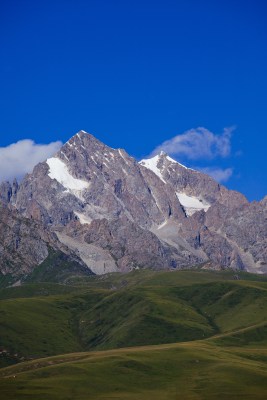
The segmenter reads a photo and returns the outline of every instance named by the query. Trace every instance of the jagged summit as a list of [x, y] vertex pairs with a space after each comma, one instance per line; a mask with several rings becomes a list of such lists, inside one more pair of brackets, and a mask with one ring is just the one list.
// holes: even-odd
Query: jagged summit
[[162, 151], [159, 151], [161, 152], [157, 154], [152, 156], [152, 157], [141, 160], [139, 163], [144, 166], [151, 169], [159, 169], [165, 164], [170, 165], [170, 163], [172, 164], [176, 164], [183, 168], [187, 169], [189, 168], [185, 166], [169, 156], [166, 152]]
[[181, 169], [189, 169], [189, 168], [170, 157], [166, 152], [162, 151], [160, 151], [160, 153], [151, 157], [151, 158], [144, 159], [139, 162], [139, 164], [149, 169], [155, 173], [165, 184], [166, 182], [165, 175], [169, 175], [170, 174], [170, 170], [175, 166], [176, 166]]
[[91, 143], [96, 143], [99, 145], [105, 145], [93, 135], [83, 130], [81, 130], [74, 135], [64, 144], [63, 145], [63, 149], [65, 146], [74, 147], [80, 147], [86, 143], [87, 145]]
[[94, 136], [90, 134], [83, 130], [80, 130], [71, 137], [68, 140], [64, 145], [63, 143], [63, 146], [68, 143], [72, 143], [71, 144], [77, 139], [81, 140], [86, 134], [86, 136], [89, 135]]

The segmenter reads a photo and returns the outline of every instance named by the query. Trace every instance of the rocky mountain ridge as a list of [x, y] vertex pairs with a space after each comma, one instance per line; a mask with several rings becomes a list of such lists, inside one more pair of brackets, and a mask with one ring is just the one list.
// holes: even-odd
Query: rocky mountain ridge
[[31, 174], [26, 175], [20, 185], [4, 183], [0, 187], [0, 200], [8, 208], [14, 208], [21, 216], [37, 222], [56, 237], [57, 241], [72, 253], [93, 272], [99, 274], [115, 271], [128, 271], [134, 268], [148, 268], [161, 269], [190, 267], [200, 265], [218, 269], [225, 268], [244, 269], [252, 272], [267, 273], [266, 237], [267, 231], [267, 201], [249, 203], [242, 194], [226, 189], [207, 175], [183, 166], [163, 153], [149, 159], [138, 162], [121, 149], [112, 149], [84, 131], [81, 131], [74, 136], [52, 157], [36, 166]]

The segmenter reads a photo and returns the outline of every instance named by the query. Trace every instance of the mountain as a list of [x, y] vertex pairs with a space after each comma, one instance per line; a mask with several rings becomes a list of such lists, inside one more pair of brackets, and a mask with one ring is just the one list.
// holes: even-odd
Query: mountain
[[0, 186], [0, 199], [6, 208], [14, 210], [22, 217], [39, 224], [48, 232], [83, 265], [96, 274], [117, 271], [129, 271], [136, 268], [177, 269], [198, 266], [219, 269], [223, 268], [243, 269], [251, 272], [266, 273], [267, 269], [266, 239], [267, 235], [267, 200], [249, 203], [242, 194], [227, 189], [207, 175], [184, 166], [162, 152], [154, 157], [138, 162], [123, 150], [110, 148], [86, 132], [81, 131], [74, 136], [52, 157], [36, 166], [31, 174], [26, 175], [20, 185], [5, 183]]

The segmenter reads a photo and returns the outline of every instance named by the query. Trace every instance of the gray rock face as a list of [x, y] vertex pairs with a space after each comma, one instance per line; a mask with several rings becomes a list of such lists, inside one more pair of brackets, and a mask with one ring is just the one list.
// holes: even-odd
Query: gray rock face
[[[248, 203], [232, 208], [217, 202], [208, 209], [207, 213], [199, 212], [195, 214], [184, 223], [182, 229], [182, 234], [194, 247], [203, 249], [210, 259], [225, 268], [230, 267], [236, 269], [244, 269], [250, 272], [263, 273], [267, 272], [266, 246], [267, 242], [267, 210], [265, 201]], [[220, 258], [223, 254], [224, 259]]]
[[104, 249], [108, 249], [110, 253], [115, 260], [120, 271], [128, 271], [135, 268], [145, 268], [149, 267], [155, 269], [181, 268], [197, 262], [197, 258], [192, 255], [184, 249], [184, 251], [179, 251], [175, 248], [167, 245], [162, 242], [151, 232], [142, 228], [138, 225], [130, 221], [125, 218], [117, 219], [113, 221], [108, 221], [107, 219], [95, 220], [89, 226], [85, 236], [86, 243], [92, 243]]
[[[213, 268], [225, 268], [244, 269], [254, 272], [266, 272], [265, 247], [266, 249], [267, 225], [264, 216], [264, 206], [262, 202], [250, 204], [242, 194], [227, 189], [216, 182], [210, 177], [197, 171], [187, 168], [168, 157], [165, 153], [161, 154], [153, 158], [152, 167], [151, 160], [142, 160], [141, 164], [153, 170], [168, 184], [174, 189], [188, 217], [180, 225], [179, 234], [193, 247], [204, 252], [210, 261]], [[196, 198], [201, 202], [193, 204]]]
[[[31, 268], [41, 263], [48, 255], [48, 247], [46, 241], [44, 240], [45, 232], [37, 226], [37, 223], [29, 221], [22, 217], [15, 211], [10, 211], [5, 207], [1, 207], [0, 222], [0, 251], [1, 255], [0, 260], [0, 268], [2, 273], [5, 274], [9, 273], [13, 275], [30, 272]], [[41, 234], [41, 230], [43, 238], [41, 238]]]
[[4, 204], [0, 204], [0, 271], [2, 275], [10, 274], [14, 277], [21, 277], [29, 274], [48, 257], [50, 248], [65, 255], [65, 259], [75, 264], [80, 264], [81, 268], [85, 266], [68, 248], [58, 241], [56, 235], [46, 229], [38, 222], [21, 216], [17, 210], [7, 208]]
[[15, 201], [19, 185], [16, 179], [14, 179], [13, 184], [11, 184], [8, 182], [2, 182], [0, 185], [0, 203], [3, 204], [7, 205], [12, 201], [10, 200]]
[[203, 173], [187, 168], [173, 160], [164, 153], [139, 163], [123, 150], [110, 148], [91, 135], [81, 131], [65, 144], [55, 156], [36, 166], [32, 174], [27, 175], [19, 187], [5, 183], [0, 186], [0, 197], [4, 203], [14, 205], [20, 214], [36, 221], [59, 240], [64, 248], [68, 248], [95, 273], [102, 273], [114, 271], [128, 271], [133, 268], [179, 268], [188, 267], [206, 262], [213, 268], [227, 268], [244, 269], [261, 273], [266, 272], [267, 200], [250, 204], [242, 194], [228, 190]]
[[[263, 202], [254, 202], [250, 204], [247, 204], [236, 210], [233, 214], [228, 216], [219, 228], [222, 233], [230, 243], [234, 243], [241, 251], [240, 253], [244, 266], [249, 271], [253, 272], [267, 273], [267, 251], [266, 253], [267, 245], [267, 211], [266, 202], [262, 201]], [[209, 222], [210, 226], [212, 222], [209, 216]]]
[[[203, 202], [203, 206], [206, 204], [211, 205], [217, 202], [221, 204], [225, 204], [227, 207], [232, 209], [238, 207], [243, 204], [247, 204], [246, 198], [240, 193], [226, 189], [225, 187], [219, 184], [209, 176], [198, 171], [186, 167], [174, 160], [162, 151], [159, 155], [152, 158], [153, 170], [157, 172], [161, 179], [170, 184], [172, 189], [177, 193], [181, 193], [191, 197], [195, 197]], [[147, 162], [147, 160], [143, 160], [139, 163], [151, 169], [151, 161]]]

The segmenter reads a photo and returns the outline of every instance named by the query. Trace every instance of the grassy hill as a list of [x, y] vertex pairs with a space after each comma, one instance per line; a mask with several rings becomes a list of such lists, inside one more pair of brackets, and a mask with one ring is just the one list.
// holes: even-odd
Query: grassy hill
[[[1, 398], [10, 394], [9, 398], [68, 399], [104, 399], [108, 398], [133, 399], [171, 399], [254, 398], [267, 398], [266, 362], [267, 358], [267, 283], [266, 278], [243, 273], [239, 274], [239, 280], [235, 280], [234, 272], [195, 271], [157, 272], [147, 271], [133, 271], [128, 275], [114, 274], [73, 279], [69, 285], [45, 282], [33, 283], [0, 290], [0, 365], [4, 367], [0, 371], [3, 376], [17, 376], [0, 379]], [[17, 362], [21, 363], [6, 367]]]
[[179, 344], [150, 346], [88, 353], [79, 353], [37, 360], [0, 370], [0, 382], [1, 398], [10, 400], [15, 399], [61, 400], [72, 399], [129, 399], [134, 400], [206, 399], [210, 400], [217, 399], [235, 400], [239, 398], [255, 400], [267, 398], [267, 370], [266, 365], [267, 353], [266, 349], [260, 350], [247, 351], [241, 348], [222, 349], [206, 342], [188, 342]]

